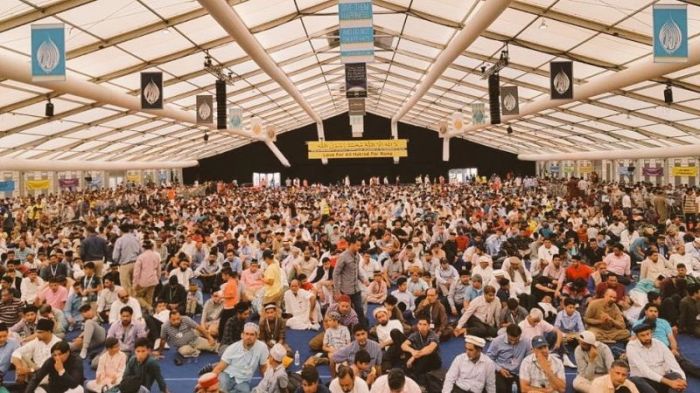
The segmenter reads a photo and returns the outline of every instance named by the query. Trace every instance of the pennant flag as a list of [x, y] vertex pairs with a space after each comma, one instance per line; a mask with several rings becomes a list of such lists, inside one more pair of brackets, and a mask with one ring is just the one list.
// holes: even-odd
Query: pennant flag
[[501, 89], [501, 100], [502, 114], [503, 116], [510, 115], [519, 115], [519, 105], [518, 86], [502, 86]]
[[464, 126], [463, 116], [461, 111], [457, 112], [453, 112], [451, 119], [452, 127], [454, 132], [458, 132], [462, 130]]
[[486, 120], [485, 111], [485, 104], [483, 103], [473, 103], [472, 105], [471, 103], [472, 119], [472, 123], [475, 124], [485, 124]]
[[241, 130], [243, 126], [243, 115], [242, 108], [233, 106], [229, 106], [228, 111], [228, 123], [227, 121], [228, 128], [235, 130]]
[[8, 180], [6, 181], [0, 181], [0, 192], [13, 192], [15, 189], [15, 182], [12, 180]]
[[345, 64], [346, 95], [347, 98], [367, 98], [367, 82], [366, 63], [352, 63], [350, 64]]
[[213, 95], [196, 95], [196, 124], [213, 124]]
[[56, 24], [35, 24], [31, 25], [31, 61], [32, 81], [41, 81], [62, 80], [66, 80], [65, 41], [65, 28], [63, 23]]
[[260, 135], [262, 131], [262, 122], [260, 118], [255, 116], [252, 116], [250, 120], [251, 126], [251, 132], [256, 135]]
[[374, 41], [373, 18], [372, 4], [371, 0], [339, 0], [339, 35], [341, 58], [342, 64], [353, 63], [368, 63], [374, 61]]
[[62, 179], [58, 179], [59, 187], [61, 188], [65, 188], [78, 187], [79, 185], [79, 179], [75, 178], [72, 178], [68, 179], [64, 178]]
[[562, 61], [554, 62], [550, 62], [550, 79], [551, 99], [573, 99], [573, 62], [569, 61]]
[[141, 75], [141, 105], [142, 109], [163, 109], [163, 78], [161, 72], [143, 72]]
[[688, 58], [688, 23], [687, 6], [683, 4], [657, 4], [653, 6], [653, 47], [654, 61], [661, 63], [680, 63], [687, 62]]

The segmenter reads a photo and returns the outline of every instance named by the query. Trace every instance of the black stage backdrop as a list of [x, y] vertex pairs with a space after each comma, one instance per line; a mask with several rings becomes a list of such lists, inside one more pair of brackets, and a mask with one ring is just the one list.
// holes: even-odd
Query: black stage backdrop
[[[428, 174], [433, 179], [441, 175], [447, 177], [448, 170], [458, 168], [477, 167], [479, 175], [486, 176], [496, 173], [501, 175], [511, 171], [516, 174], [535, 175], [535, 162], [521, 161], [513, 154], [456, 138], [450, 142], [450, 161], [442, 162], [442, 140], [435, 131], [399, 123], [399, 138], [408, 139], [408, 157], [401, 159], [397, 166], [391, 158], [371, 159], [347, 159], [329, 160], [328, 165], [322, 165], [320, 160], [308, 160], [306, 141], [317, 140], [316, 124], [279, 135], [276, 144], [291, 163], [291, 168], [284, 167], [263, 142], [258, 142], [201, 160], [198, 167], [184, 168], [184, 182], [190, 184], [197, 180], [201, 182], [215, 180], [231, 181], [235, 178], [239, 184], [251, 183], [253, 172], [271, 173], [280, 171], [282, 182], [290, 176], [326, 184], [336, 182], [349, 175], [353, 185], [372, 176], [388, 176], [392, 184], [398, 174], [402, 182], [413, 182], [416, 176]], [[368, 114], [364, 120], [365, 130], [362, 138], [352, 138], [348, 113], [324, 120], [325, 140], [372, 139], [391, 139], [390, 119]]]

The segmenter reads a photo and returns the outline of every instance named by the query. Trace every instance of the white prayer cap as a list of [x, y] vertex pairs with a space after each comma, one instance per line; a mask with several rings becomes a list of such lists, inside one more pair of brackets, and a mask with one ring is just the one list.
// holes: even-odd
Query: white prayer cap
[[477, 336], [471, 335], [466, 335], [465, 338], [465, 343], [470, 343], [480, 348], [482, 348], [485, 346], [486, 342], [483, 338]]

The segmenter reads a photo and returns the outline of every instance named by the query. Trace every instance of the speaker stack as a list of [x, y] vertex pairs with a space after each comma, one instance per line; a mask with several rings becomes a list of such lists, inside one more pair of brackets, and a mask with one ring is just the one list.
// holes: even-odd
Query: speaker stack
[[501, 124], [500, 107], [500, 99], [499, 76], [496, 72], [488, 77], [488, 90], [489, 94], [490, 116], [491, 124]]
[[226, 92], [226, 85], [225, 81], [221, 80], [217, 80], [215, 84], [216, 95], [217, 111], [217, 129], [227, 129], [226, 109], [227, 107], [226, 103], [227, 99]]

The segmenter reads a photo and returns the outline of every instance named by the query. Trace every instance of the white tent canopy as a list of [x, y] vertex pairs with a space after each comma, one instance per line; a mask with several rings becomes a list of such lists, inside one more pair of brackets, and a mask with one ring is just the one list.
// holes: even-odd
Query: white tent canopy
[[[126, 94], [138, 95], [140, 71], [163, 71], [166, 102], [181, 110], [192, 111], [197, 94], [214, 94], [214, 77], [202, 69], [205, 52], [234, 75], [235, 85], [228, 88], [228, 103], [243, 107], [246, 123], [253, 114], [283, 133], [315, 122], [308, 112], [254, 62], [195, 0], [4, 0], [0, 2], [0, 55], [29, 60], [31, 23], [65, 23], [68, 67], [72, 75]], [[487, 82], [481, 78], [480, 68], [496, 61], [507, 42], [511, 64], [500, 72], [502, 85], [518, 85], [522, 105], [549, 96], [549, 61], [573, 59], [575, 82], [578, 86], [649, 60], [651, 52], [651, 12], [656, 1], [646, 0], [515, 0], [446, 70], [400, 121], [435, 130], [456, 111], [462, 110], [468, 120], [470, 103], [487, 100]], [[127, 161], [162, 160], [176, 161], [201, 159], [250, 143], [251, 139], [229, 133], [212, 131], [207, 144], [203, 139], [204, 128], [151, 113], [140, 112], [8, 79], [0, 79], [0, 158]], [[507, 137], [505, 124], [467, 133], [461, 137], [513, 153], [532, 154], [673, 147], [700, 143], [700, 66], [693, 66], [661, 77], [524, 117], [511, 124], [515, 133]], [[348, 111], [344, 90], [344, 69], [339, 59], [337, 0], [227, 0], [253, 35], [291, 81], [316, 114], [325, 119]], [[368, 111], [391, 119], [416, 89], [435, 60], [486, 3], [479, 0], [373, 0], [376, 61], [368, 65], [369, 86]], [[700, 7], [688, 6], [689, 29], [692, 44], [700, 30]], [[666, 106], [662, 95], [667, 83], [673, 84], [674, 103]], [[55, 116], [48, 120], [43, 113], [48, 96], [55, 106]]]

